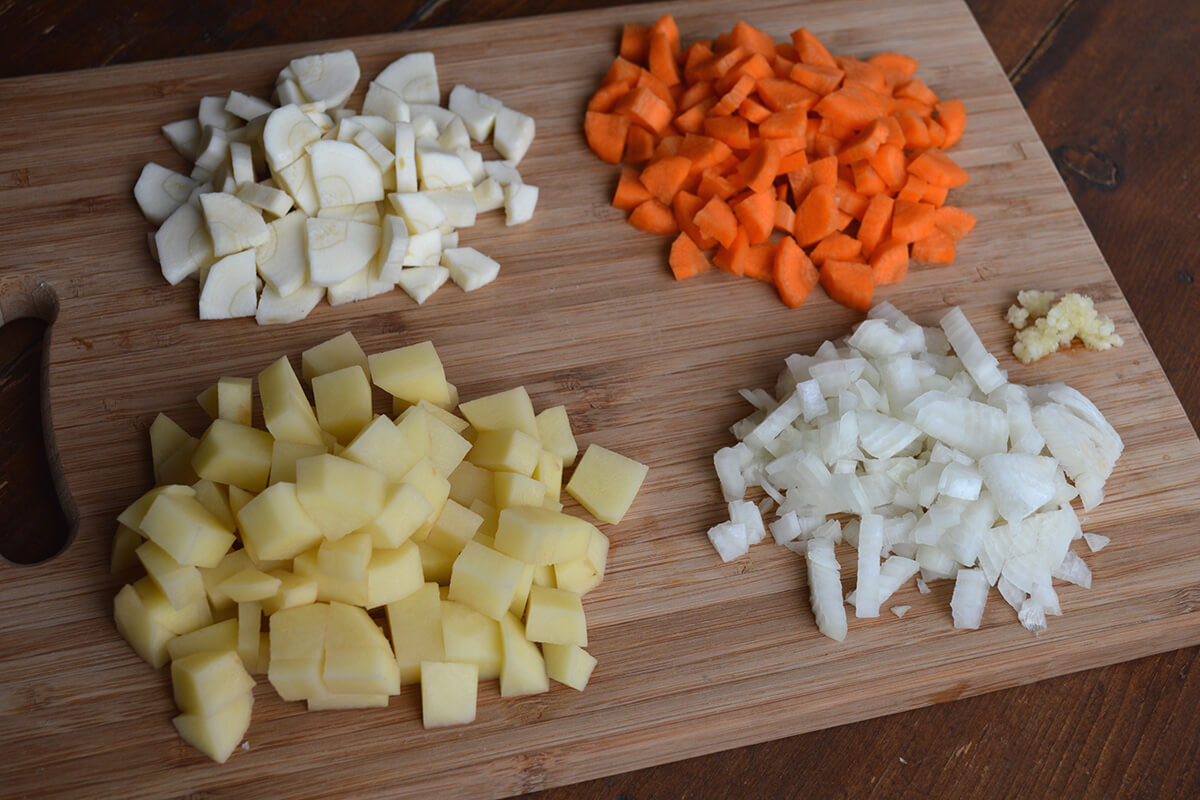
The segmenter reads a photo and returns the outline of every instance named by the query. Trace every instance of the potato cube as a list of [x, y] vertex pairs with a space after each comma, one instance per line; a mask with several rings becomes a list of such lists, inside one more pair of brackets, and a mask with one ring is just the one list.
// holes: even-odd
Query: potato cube
[[268, 680], [285, 701], [299, 700], [319, 694], [325, 690], [321, 675], [323, 659], [325, 631], [329, 613], [329, 605], [317, 603], [315, 604], [280, 610], [269, 618], [270, 663], [268, 670]]
[[236, 519], [238, 512], [256, 495], [232, 485], [227, 487], [228, 491], [230, 508], [232, 513]]
[[281, 482], [269, 487], [246, 504], [236, 515], [246, 548], [261, 558], [284, 559], [293, 557], [318, 543], [322, 537], [321, 530], [299, 501], [296, 484]]
[[436, 512], [425, 496], [413, 484], [401, 483], [390, 488], [382, 510], [372, 521], [360, 528], [360, 532], [370, 534], [374, 547], [385, 548], [397, 548], [409, 540]]
[[193, 468], [200, 477], [219, 483], [235, 485], [249, 492], [260, 492], [267, 486], [270, 473], [273, 438], [269, 433], [223, 419], [215, 419], [200, 439], [200, 443], [192, 459]]
[[374, 469], [382, 474], [391, 482], [399, 481], [409, 470], [429, 452], [429, 437], [422, 421], [416, 421], [411, 425], [395, 425], [386, 415], [379, 415], [359, 431], [341, 453], [342, 457]]
[[499, 680], [501, 697], [521, 696], [549, 691], [549, 682], [543, 657], [537, 645], [526, 639], [524, 628], [519, 620], [513, 614], [506, 614], [500, 619], [503, 653], [503, 662]]
[[392, 649], [383, 633], [363, 608], [333, 601], [329, 608], [325, 633], [323, 678], [326, 689], [334, 694], [398, 694], [400, 690], [400, 674]]
[[214, 620], [206, 597], [201, 596], [192, 600], [180, 608], [174, 608], [166, 596], [150, 578], [146, 576], [133, 583], [133, 587], [152, 619], [175, 635], [185, 634], [211, 624]]
[[137, 558], [142, 564], [151, 580], [157, 585], [174, 608], [179, 609], [199, 598], [205, 597], [205, 589], [201, 574], [195, 566], [180, 564], [153, 541], [142, 541], [135, 551]]
[[193, 438], [180, 426], [163, 413], [159, 413], [151, 425], [149, 431], [155, 480], [156, 484], [171, 483], [161, 478], [161, 468], [163, 463], [187, 441]]
[[489, 470], [478, 467], [469, 461], [462, 461], [449, 476], [450, 490], [449, 498], [458, 503], [468, 507], [477, 500], [495, 506], [493, 473]]
[[449, 589], [449, 598], [468, 606], [493, 619], [499, 620], [508, 610], [524, 568], [522, 562], [473, 541], [468, 543], [454, 562]]
[[140, 563], [136, 553], [137, 548], [145, 541], [140, 534], [127, 526], [119, 524], [114, 536], [111, 547], [109, 569], [114, 574], [122, 572], [135, 566]]
[[555, 586], [582, 595], [599, 585], [604, 576], [609, 548], [609, 538], [593, 527], [589, 540], [587, 551], [583, 557], [554, 564], [555, 578]]
[[422, 661], [439, 661], [444, 659], [440, 593], [437, 583], [424, 583], [413, 592], [401, 599], [388, 603], [386, 609], [395, 655], [399, 666], [402, 683], [414, 683], [420, 681], [420, 665]]
[[193, 654], [208, 651], [236, 651], [238, 642], [238, 624], [236, 619], [226, 619], [171, 639], [167, 644], [168, 655], [173, 662]]
[[531, 589], [526, 617], [526, 635], [531, 641], [587, 646], [587, 635], [586, 620], [582, 606], [580, 595], [565, 590], [534, 585]]
[[466, 420], [450, 411], [457, 405], [457, 390], [454, 385], [447, 383], [451, 390], [451, 401], [447, 407], [436, 405], [426, 400], [419, 401], [416, 405], [443, 423], [456, 433], [463, 434], [470, 425]]
[[421, 698], [423, 728], [428, 729], [439, 727], [467, 724], [475, 720], [479, 671], [475, 664], [464, 663], [423, 661], [421, 665]]
[[519, 618], [524, 618], [529, 593], [531, 589], [536, 568], [534, 565], [526, 564], [515, 588], [513, 597], [509, 607], [509, 612]]
[[214, 611], [220, 611], [234, 606], [234, 601], [226, 595], [219, 588], [219, 584], [228, 577], [243, 569], [255, 566], [246, 549], [239, 549], [228, 552], [216, 566], [199, 569], [208, 599]]
[[557, 588], [556, 579], [553, 567], [552, 565], [535, 565], [533, 584], [535, 585], [552, 588]]
[[450, 600], [443, 600], [441, 606], [443, 641], [446, 660], [475, 664], [479, 670], [479, 680], [485, 680], [498, 677], [502, 663], [502, 643], [498, 622], [460, 603]]
[[151, 505], [160, 495], [171, 494], [195, 498], [195, 491], [191, 486], [171, 484], [163, 486], [156, 486], [142, 495], [123, 510], [117, 517], [118, 524], [128, 527], [145, 538], [145, 533], [141, 527], [142, 522]]
[[461, 403], [459, 410], [476, 430], [481, 431], [511, 429], [519, 430], [536, 439], [540, 437], [532, 403], [526, 390], [523, 386]]
[[158, 482], [162, 484], [194, 484], [199, 477], [192, 466], [192, 459], [199, 446], [200, 440], [194, 437], [189, 437], [183, 444], [166, 458], [156, 472]]
[[318, 421], [322, 428], [336, 437], [340, 443], [347, 444], [372, 420], [372, 404], [371, 387], [364, 370], [356, 365], [317, 376], [311, 380]]
[[213, 384], [196, 396], [196, 400], [211, 420], [219, 418], [218, 396], [218, 388], [217, 384]]
[[548, 499], [557, 502], [560, 498], [561, 494], [563, 470], [563, 462], [560, 456], [543, 449], [539, 454], [537, 466], [532, 477], [542, 483], [545, 488], [545, 494]]
[[410, 403], [425, 399], [436, 405], [446, 405], [450, 399], [450, 390], [446, 380], [442, 364], [432, 343], [427, 341], [421, 343], [371, 355], [368, 359], [371, 378], [375, 384], [395, 397]]
[[546, 488], [542, 483], [532, 477], [510, 472], [494, 472], [494, 497], [497, 508], [504, 509], [519, 506], [541, 506], [546, 496]]
[[245, 378], [221, 377], [218, 382], [204, 391], [197, 397], [197, 401], [212, 419], [223, 419], [247, 426], [252, 424], [252, 380]]
[[496, 538], [496, 546], [499, 551], [526, 563], [537, 565], [548, 565], [584, 556], [594, 527], [586, 521], [570, 515], [538, 507], [520, 506], [500, 510]]
[[566, 486], [566, 491], [599, 520], [611, 523], [619, 523], [632, 504], [644, 480], [648, 470], [647, 466], [592, 443], [588, 447]]
[[236, 652], [226, 650], [198, 652], [173, 661], [171, 665], [172, 686], [175, 703], [182, 711], [203, 716], [211, 716], [239, 697], [251, 691], [256, 683], [244, 667]]
[[273, 569], [269, 574], [280, 581], [280, 585], [275, 594], [262, 600], [263, 612], [269, 615], [276, 613], [280, 610], [313, 603], [317, 601], [318, 583], [315, 577], [303, 576], [285, 569]]
[[[411, 485], [418, 489], [433, 508], [433, 512], [427, 520], [430, 526], [448, 499], [450, 487], [448, 480], [437, 472], [431, 461], [426, 458], [417, 463], [403, 478], [403, 482]], [[425, 534], [415, 534], [414, 538], [423, 539]]]
[[425, 540], [426, 544], [446, 551], [455, 555], [461, 552], [468, 542], [472, 539], [482, 523], [482, 517], [449, 498], [442, 509]]
[[270, 474], [268, 483], [272, 485], [282, 482], [296, 483], [296, 462], [303, 458], [324, 454], [328, 451], [324, 444], [319, 445], [278, 440], [274, 440], [272, 449]]
[[253, 698], [252, 692], [244, 692], [214, 715], [208, 717], [187, 713], [176, 716], [172, 721], [180, 736], [191, 745], [218, 763], [224, 763], [241, 742], [250, 723]]
[[370, 377], [368, 358], [351, 332], [346, 332], [302, 352], [302, 374], [305, 380], [312, 381], [315, 377], [331, 373], [344, 368], [357, 365], [361, 367], [366, 375]]
[[327, 539], [335, 540], [369, 523], [382, 511], [386, 493], [386, 480], [382, 474], [366, 466], [329, 454], [299, 460], [296, 465], [297, 474], [296, 493], [300, 503]]
[[542, 448], [558, 456], [565, 466], [570, 466], [574, 463], [577, 453], [577, 445], [573, 435], [565, 406], [561, 405], [545, 409], [535, 417]]
[[286, 357], [282, 357], [257, 375], [265, 425], [275, 439], [318, 445], [323, 445], [322, 429], [297, 377]]
[[132, 585], [124, 585], [114, 599], [114, 618], [119, 633], [130, 645], [136, 654], [156, 669], [166, 664], [169, 658], [168, 645], [175, 635], [153, 619], [145, 605]]
[[215, 483], [207, 479], [199, 479], [193, 486], [195, 493], [195, 498], [229, 530], [236, 530], [237, 525], [228, 501], [228, 486]]
[[237, 537], [225, 527], [192, 496], [173, 493], [162, 493], [155, 498], [141, 522], [140, 529], [149, 539], [157, 544], [179, 563], [206, 567], [215, 566], [229, 549]]
[[495, 431], [483, 431], [479, 433], [468, 456], [469, 460], [477, 466], [496, 471], [508, 471], [530, 476], [537, 465], [537, 460], [540, 447], [536, 439], [520, 431], [509, 429]]
[[417, 542], [418, 551], [421, 557], [422, 569], [425, 581], [444, 585], [448, 585], [451, 579], [452, 567], [458, 555], [436, 548], [432, 547], [423, 542]]
[[259, 601], [272, 596], [277, 592], [281, 584], [280, 580], [250, 565], [229, 576], [216, 585], [218, 589], [234, 602], [239, 604]]
[[321, 575], [348, 581], [360, 582], [365, 580], [368, 564], [371, 558], [372, 548], [371, 536], [363, 533], [354, 533], [336, 541], [326, 541], [321, 543], [318, 549], [317, 561], [318, 571]]
[[471, 449], [471, 443], [419, 404], [406, 410], [397, 421], [398, 426], [409, 422], [415, 417], [429, 434], [429, 448], [428, 457], [440, 475], [450, 475]]
[[238, 642], [237, 653], [247, 671], [253, 673], [259, 673], [266, 670], [267, 664], [259, 664], [260, 642], [260, 635], [262, 623], [262, 603], [256, 602], [239, 602], [237, 606], [238, 636]]
[[326, 691], [312, 697], [307, 698], [307, 711], [354, 709], [384, 707], [388, 706], [389, 694], [339, 694]]
[[410, 595], [424, 584], [424, 578], [420, 554], [416, 544], [408, 541], [397, 549], [380, 549], [373, 552], [367, 568], [365, 608], [372, 609], [394, 602]]
[[583, 691], [596, 664], [596, 659], [586, 651], [575, 645], [562, 645], [546, 643], [542, 647], [547, 673], [550, 678], [579, 691]]

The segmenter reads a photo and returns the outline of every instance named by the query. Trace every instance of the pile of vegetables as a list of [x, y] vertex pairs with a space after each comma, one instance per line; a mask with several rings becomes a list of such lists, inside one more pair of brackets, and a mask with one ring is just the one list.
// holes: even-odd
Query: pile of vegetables
[[912, 260], [945, 265], [954, 262], [957, 243], [976, 223], [972, 214], [945, 204], [949, 190], [967, 182], [968, 174], [943, 152], [961, 139], [967, 120], [962, 100], [942, 100], [915, 75], [918, 61], [899, 53], [880, 53], [865, 61], [851, 56], [833, 56], [807, 28], [793, 32], [790, 43], [776, 44], [771, 35], [741, 21], [714, 40], [699, 40], [684, 48], [673, 17], [665, 15], [650, 27], [625, 24], [618, 56], [587, 105], [585, 132], [590, 148], [604, 161], [625, 164], [612, 202], [638, 230], [674, 237], [668, 264], [678, 280], [716, 267], [773, 284], [786, 304], [797, 308], [819, 281], [832, 299], [863, 312], [869, 308], [875, 287], [903, 280]]
[[[724, 561], [738, 558], [767, 536], [806, 557], [813, 609], [820, 631], [841, 641], [847, 633], [846, 603], [854, 607], [856, 617], [876, 617], [895, 591], [919, 574], [917, 586], [924, 593], [930, 580], [955, 579], [951, 612], [955, 628], [979, 628], [991, 586], [995, 586], [1028, 631], [1045, 632], [1047, 616], [1062, 613], [1053, 579], [1090, 587], [1092, 572], [1070, 545], [1081, 538], [1093, 552], [1108, 543], [1107, 537], [1084, 533], [1071, 503], [1077, 496], [1085, 513], [1104, 500], [1103, 487], [1123, 449], [1122, 439], [1092, 402], [1063, 383], [1029, 387], [1009, 382], [958, 307], [950, 310], [935, 329], [919, 326], [889, 303], [881, 303], [845, 340], [824, 342], [812, 356], [790, 355], [773, 393], [758, 389], [742, 392], [757, 409], [731, 429], [740, 442], [715, 453], [714, 464], [729, 510], [729, 519], [708, 531], [710, 540]], [[855, 589], [844, 598], [835, 545], [845, 542], [856, 550]], [[744, 499], [748, 488], [757, 486], [768, 496], [759, 504]], [[765, 526], [762, 514], [774, 505], [777, 519]], [[901, 617], [908, 606], [891, 609]]]

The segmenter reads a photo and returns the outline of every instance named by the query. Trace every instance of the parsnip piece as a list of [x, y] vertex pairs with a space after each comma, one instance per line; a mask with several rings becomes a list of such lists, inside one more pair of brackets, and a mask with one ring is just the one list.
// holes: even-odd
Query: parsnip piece
[[286, 297], [281, 296], [273, 287], [265, 286], [260, 296], [258, 308], [255, 316], [258, 324], [262, 325], [294, 322], [305, 318], [316, 306], [325, 295], [325, 288], [301, 286]]
[[334, 219], [309, 218], [306, 222], [307, 249], [309, 261], [309, 283], [315, 286], [330, 286], [345, 280], [368, 264], [380, 246], [381, 232], [379, 227], [359, 222]]
[[408, 54], [389, 65], [376, 77], [375, 82], [397, 94], [407, 103], [437, 104], [440, 98], [434, 54], [430, 52], [419, 52]]
[[343, 105], [353, 91], [360, 77], [360, 71], [354, 52], [349, 49], [335, 52], [308, 56], [292, 60], [289, 65], [301, 90], [310, 101], [324, 102], [329, 109]]
[[481, 144], [491, 136], [496, 116], [502, 105], [501, 101], [462, 85], [457, 85], [451, 91], [448, 104], [450, 109], [461, 118], [470, 137]]
[[196, 276], [200, 268], [209, 266], [214, 260], [211, 238], [205, 225], [201, 210], [189, 203], [185, 203], [175, 210], [166, 220], [155, 235], [155, 243], [162, 272], [169, 284], [176, 285], [186, 278]]
[[369, 278], [369, 265], [361, 269], [346, 279], [327, 287], [327, 301], [332, 307], [348, 303], [362, 301], [372, 296]]
[[250, 145], [239, 141], [231, 141], [229, 145], [230, 150], [228, 163], [232, 180], [236, 188], [244, 184], [253, 184], [255, 179], [253, 161]]
[[463, 148], [470, 149], [470, 137], [461, 118], [456, 115], [440, 133], [437, 140], [440, 146], [451, 151], [456, 151]]
[[502, 185], [492, 178], [487, 178], [475, 186], [472, 191], [478, 213], [482, 213], [504, 207], [504, 193]]
[[438, 105], [430, 104], [412, 103], [409, 108], [414, 120], [424, 117], [433, 125], [434, 130], [428, 137], [434, 140], [458, 119], [457, 115], [449, 110]]
[[273, 171], [277, 172], [293, 163], [305, 154], [305, 148], [321, 138], [322, 131], [301, 109], [299, 105], [289, 104], [276, 109], [268, 116], [263, 132], [263, 144], [268, 164]]
[[178, 208], [186, 202], [191, 192], [198, 184], [195, 180], [150, 161], [145, 165], [134, 187], [135, 199], [145, 217], [151, 222], [158, 225], [164, 221]]
[[445, 212], [424, 192], [400, 192], [388, 195], [388, 201], [405, 222], [409, 234], [419, 234], [434, 230], [447, 223]]
[[384, 200], [381, 172], [370, 156], [356, 145], [344, 142], [322, 140], [312, 143], [308, 148], [313, 178], [321, 207], [353, 205]]
[[377, 226], [381, 224], [382, 215], [379, 209], [379, 204], [372, 202], [341, 206], [331, 206], [321, 208], [317, 215], [318, 218], [337, 219], [364, 223]]
[[375, 115], [394, 122], [408, 122], [411, 118], [408, 104], [397, 92], [375, 81], [370, 81], [361, 112], [365, 115]]
[[397, 122], [394, 127], [394, 144], [393, 151], [395, 159], [395, 175], [396, 191], [402, 193], [410, 193], [418, 191], [419, 185], [416, 169], [415, 150], [415, 133], [414, 128], [409, 122]]
[[195, 117], [163, 125], [160, 129], [167, 140], [179, 153], [190, 161], [194, 161], [199, 154], [202, 135], [202, 130], [199, 122]]
[[258, 271], [270, 288], [274, 289], [281, 298], [289, 296], [303, 285], [307, 278], [306, 233], [305, 214], [299, 211], [294, 211], [268, 224], [268, 238], [264, 243], [255, 248], [255, 260]]
[[450, 279], [466, 292], [473, 291], [493, 281], [498, 275], [500, 268], [499, 263], [472, 247], [443, 249], [440, 263], [448, 269]]
[[476, 206], [471, 188], [457, 188], [459, 189], [427, 190], [423, 194], [436, 204], [446, 216], [446, 223], [456, 228], [473, 227], [476, 221]]
[[490, 160], [484, 162], [484, 169], [486, 174], [502, 186], [510, 184], [520, 184], [524, 182], [514, 163], [506, 160]]
[[504, 206], [506, 214], [506, 225], [511, 226], [525, 223], [532, 219], [533, 213], [537, 203], [539, 192], [537, 187], [525, 184], [506, 184], [504, 188]]
[[264, 243], [269, 237], [267, 227], [260, 212], [232, 195], [221, 193], [210, 193], [199, 196], [205, 220], [213, 245], [213, 253], [217, 258], [249, 249]]
[[386, 173], [393, 170], [394, 164], [394, 156], [391, 152], [372, 131], [363, 129], [353, 135], [352, 142], [366, 153], [372, 160], [381, 173]]
[[235, 197], [249, 205], [265, 212], [272, 218], [280, 218], [287, 214], [292, 208], [293, 200], [286, 192], [275, 188], [266, 186], [261, 183], [247, 182], [239, 185]]
[[256, 275], [255, 252], [252, 248], [219, 259], [208, 271], [199, 299], [199, 318], [205, 320], [255, 316], [258, 302], [255, 287]]
[[422, 304], [439, 288], [449, 279], [449, 271], [443, 266], [416, 266], [403, 269], [397, 279], [397, 283], [418, 305]]
[[224, 106], [225, 112], [248, 122], [273, 111], [275, 107], [267, 101], [243, 93], [235, 90], [231, 92], [225, 101]]
[[504, 159], [511, 161], [514, 166], [522, 160], [535, 136], [536, 126], [532, 117], [502, 106], [497, 112], [493, 134], [493, 144]]
[[319, 202], [316, 188], [312, 178], [311, 167], [307, 155], [303, 155], [290, 164], [280, 168], [272, 168], [272, 174], [277, 183], [291, 196], [296, 206], [308, 216], [315, 216], [319, 209]]
[[422, 190], [462, 187], [469, 189], [474, 185], [471, 174], [463, 160], [452, 150], [438, 146], [418, 143], [416, 147], [416, 158], [417, 170]]
[[409, 239], [407, 225], [401, 217], [393, 215], [385, 215], [381, 227], [381, 245], [370, 268], [370, 277], [372, 281], [387, 282], [394, 286], [403, 267], [404, 256], [407, 252]]
[[227, 131], [238, 127], [241, 123], [239, 119], [226, 111], [225, 106], [226, 98], [214, 96], [206, 96], [200, 100], [198, 112], [198, 122], [202, 128], [208, 127]]
[[474, 185], [486, 179], [487, 175], [483, 166], [484, 162], [482, 154], [467, 145], [456, 148], [454, 152], [465, 163]]
[[223, 129], [212, 127], [204, 127], [202, 136], [191, 177], [196, 180], [203, 181], [210, 179], [228, 155], [228, 135]]

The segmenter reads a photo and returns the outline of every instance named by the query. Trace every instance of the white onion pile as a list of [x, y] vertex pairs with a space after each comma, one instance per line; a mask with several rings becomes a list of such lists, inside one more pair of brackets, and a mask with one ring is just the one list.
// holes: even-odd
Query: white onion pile
[[[959, 308], [952, 308], [940, 321], [941, 329], [920, 327], [888, 302], [876, 306], [847, 339], [823, 343], [813, 356], [791, 355], [777, 382], [775, 395], [760, 389], [741, 392], [757, 410], [731, 428], [740, 443], [717, 451], [714, 462], [731, 518], [709, 530], [709, 539], [725, 562], [741, 556], [769, 530], [775, 542], [806, 556], [813, 610], [820, 632], [840, 642], [847, 633], [845, 604], [853, 606], [857, 617], [877, 617], [890, 596], [915, 576], [923, 594], [930, 580], [955, 579], [951, 608], [955, 628], [978, 628], [992, 585], [1014, 609], [1023, 627], [1036, 634], [1046, 631], [1046, 616], [1062, 614], [1053, 578], [1090, 588], [1091, 570], [1069, 545], [1082, 538], [1093, 552], [1108, 544], [1107, 537], [1083, 533], [1070, 501], [1078, 497], [1085, 512], [1103, 501], [1103, 487], [1124, 447], [1118, 434], [1086, 397], [1064, 384], [1029, 386], [1009, 383]], [[834, 545], [844, 542], [857, 549], [855, 589], [844, 598]], [[758, 506], [744, 499], [747, 489], [757, 485], [768, 495]], [[762, 514], [774, 506], [777, 519], [764, 527]], [[892, 609], [900, 617], [907, 606]]]

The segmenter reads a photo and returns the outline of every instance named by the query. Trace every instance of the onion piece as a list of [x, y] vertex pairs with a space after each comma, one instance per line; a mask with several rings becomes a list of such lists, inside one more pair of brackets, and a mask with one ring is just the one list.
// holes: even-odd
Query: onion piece
[[835, 555], [833, 540], [815, 537], [807, 543], [806, 556], [811, 602], [818, 629], [823, 634], [837, 641], [843, 641], [847, 632], [847, 621], [842, 595], [840, 567]]
[[955, 585], [951, 601], [951, 607], [955, 629], [976, 629], [980, 626], [990, 586], [981, 569], [958, 569], [955, 580]]

